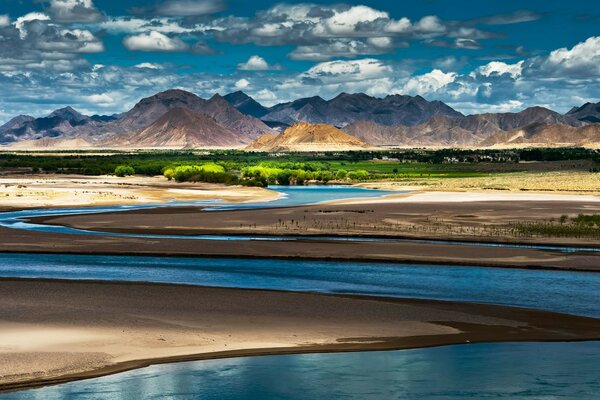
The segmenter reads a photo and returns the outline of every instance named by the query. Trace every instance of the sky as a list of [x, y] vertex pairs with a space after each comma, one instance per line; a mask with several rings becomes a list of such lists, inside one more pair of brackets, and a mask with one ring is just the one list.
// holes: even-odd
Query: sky
[[341, 92], [362, 92], [378, 97], [394, 94], [420, 95], [429, 100], [441, 100], [465, 114], [518, 111], [531, 106], [544, 106], [564, 113], [574, 106], [600, 101], [600, 2], [583, 0], [578, 2], [550, 0], [513, 1], [479, 0], [364, 1], [343, 3], [326, 1], [303, 2], [279, 2], [263, 0], [0, 0], [0, 124], [19, 114], [42, 116], [67, 105], [87, 114], [112, 114], [126, 111], [142, 98], [170, 88], [181, 88], [207, 98], [215, 93], [226, 94], [240, 89], [266, 106], [303, 97], [320, 96], [328, 100]]

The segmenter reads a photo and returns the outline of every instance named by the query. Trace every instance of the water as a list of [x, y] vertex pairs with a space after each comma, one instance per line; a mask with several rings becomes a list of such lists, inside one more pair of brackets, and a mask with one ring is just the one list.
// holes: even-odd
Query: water
[[108, 206], [25, 210], [0, 213], [0, 226], [10, 228], [46, 232], [94, 235], [105, 235], [125, 237], [162, 238], [193, 240], [246, 240], [292, 241], [299, 240], [308, 241], [313, 240], [346, 241], [413, 242], [452, 245], [464, 245], [488, 247], [525, 248], [564, 252], [568, 253], [579, 252], [600, 252], [600, 247], [553, 246], [549, 245], [472, 242], [391, 238], [363, 238], [341, 237], [279, 236], [249, 235], [187, 235], [120, 233], [92, 231], [57, 225], [36, 224], [27, 221], [27, 219], [42, 216], [48, 216], [99, 213], [163, 207], [184, 206], [205, 206], [205, 211], [220, 210], [254, 209], [272, 207], [284, 207], [314, 204], [336, 200], [379, 197], [395, 193], [401, 193], [341, 185], [303, 186], [269, 186], [269, 188], [280, 193], [281, 197], [275, 200], [266, 202], [255, 202], [236, 204], [224, 204], [218, 201], [175, 202], [160, 204], [151, 204]]
[[0, 276], [9, 277], [83, 279], [107, 280], [145, 281], [214, 286], [342, 293], [476, 302], [516, 306], [600, 317], [600, 274], [568, 271], [505, 269], [499, 268], [447, 266], [362, 262], [344, 262], [305, 260], [283, 260], [228, 258], [188, 258], [121, 256], [105, 256], [30, 254], [8, 254], [0, 254]]
[[154, 366], [115, 375], [22, 392], [0, 395], [1, 400], [41, 399], [48, 400], [107, 399], [234, 400], [374, 399], [434, 399], [453, 400], [476, 399], [545, 400], [596, 400], [600, 391], [600, 342], [578, 343], [518, 343], [480, 344], [385, 352], [268, 356], [194, 362]]
[[[386, 352], [253, 357], [162, 365], [99, 378], [38, 389], [0, 395], [0, 399], [200, 399], [285, 399], [441, 399], [448, 400], [494, 398], [507, 399], [597, 399], [600, 391], [600, 342], [578, 343], [513, 343], [468, 345]], [[0, 276], [143, 281], [234, 287], [259, 288], [454, 300], [518, 306], [599, 317], [600, 274], [563, 271], [516, 270], [491, 268], [349, 262], [290, 261], [274, 260], [61, 255], [20, 254], [0, 254]], [[286, 188], [286, 196], [276, 202], [241, 205], [223, 205], [203, 202], [216, 208], [239, 208], [295, 205], [341, 198], [379, 196], [383, 193], [353, 188], [319, 187], [310, 189]], [[62, 227], [47, 227], [24, 223], [21, 219], [26, 216], [108, 211], [157, 206], [156, 205], [60, 210], [41, 210], [1, 214], [0, 224], [14, 228], [64, 231]]]

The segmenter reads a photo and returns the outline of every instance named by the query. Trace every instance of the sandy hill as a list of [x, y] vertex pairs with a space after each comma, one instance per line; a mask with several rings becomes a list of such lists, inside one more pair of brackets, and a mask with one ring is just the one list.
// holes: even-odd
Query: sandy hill
[[348, 134], [330, 125], [324, 124], [313, 124], [302, 122], [294, 125], [288, 128], [283, 132], [275, 137], [271, 135], [266, 137], [262, 137], [251, 144], [248, 148], [256, 150], [312, 151], [333, 150], [353, 150], [362, 149], [370, 147], [368, 144], [355, 137]]
[[274, 142], [278, 135], [272, 134], [264, 134], [258, 138], [254, 141], [248, 146], [246, 148], [250, 150], [262, 150], [269, 147], [270, 146], [272, 142]]
[[183, 107], [176, 107], [168, 111], [157, 120], [142, 130], [127, 135], [119, 145], [124, 147], [147, 148], [183, 148], [206, 147], [235, 147], [247, 140], [239, 133], [233, 131], [217, 123], [215, 119], [205, 114], [199, 113]]

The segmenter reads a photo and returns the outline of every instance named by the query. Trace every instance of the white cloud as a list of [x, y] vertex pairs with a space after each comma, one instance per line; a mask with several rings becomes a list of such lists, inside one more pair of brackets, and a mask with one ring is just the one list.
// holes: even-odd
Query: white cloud
[[145, 33], [154, 31], [166, 34], [183, 33], [201, 33], [210, 30], [218, 30], [222, 28], [198, 24], [183, 27], [176, 18], [168, 18], [164, 17], [147, 19], [131, 17], [112, 17], [98, 24], [100, 28], [104, 29], [111, 33], [126, 33], [130, 34], [139, 33]]
[[250, 86], [250, 82], [247, 79], [243, 78], [235, 82], [235, 85], [234, 85], [236, 89], [240, 90], [248, 88]]
[[367, 43], [379, 48], [387, 48], [391, 47], [392, 43], [392, 41], [390, 37], [373, 37], [367, 39]]
[[101, 94], [97, 94], [89, 95], [84, 97], [85, 100], [92, 103], [103, 104], [108, 104], [112, 105], [115, 101], [111, 96], [105, 93]]
[[275, 66], [269, 65], [267, 61], [263, 58], [257, 55], [253, 55], [244, 63], [238, 64], [238, 69], [248, 71], [263, 71], [276, 69], [280, 69], [280, 67], [276, 65]]
[[381, 76], [391, 72], [391, 68], [379, 60], [375, 59], [363, 59], [359, 60], [355, 60], [343, 61], [339, 60], [320, 63], [310, 68], [304, 76], [325, 79], [345, 79], [351, 77], [361, 79], [368, 79]]
[[38, 12], [33, 12], [23, 15], [25, 16], [18, 17], [14, 24], [16, 28], [19, 32], [20, 38], [23, 39], [27, 36], [27, 32], [26, 27], [27, 23], [34, 21], [49, 21], [50, 17], [48, 15]]
[[506, 74], [510, 76], [514, 79], [521, 77], [524, 60], [514, 64], [508, 64], [503, 62], [497, 61], [493, 61], [489, 63], [478, 68], [474, 71], [472, 75], [478, 73], [486, 77], [494, 76], [498, 76]]
[[408, 80], [403, 87], [402, 92], [416, 94], [425, 94], [437, 91], [442, 88], [455, 81], [457, 74], [452, 72], [446, 73], [438, 69], [435, 69], [430, 72], [422, 75], [416, 76]]
[[162, 65], [157, 63], [144, 62], [135, 65], [136, 68], [156, 70], [160, 70], [164, 68], [163, 67]]
[[446, 27], [445, 27], [437, 16], [425, 16], [418, 21], [414, 26], [415, 30], [420, 32], [427, 33], [442, 33], [446, 31]]
[[263, 104], [270, 105], [272, 105], [278, 100], [276, 95], [271, 90], [267, 89], [262, 89], [254, 94], [253, 97], [254, 99]]
[[4, 15], [0, 15], [0, 27], [5, 27], [10, 25], [10, 19], [9, 15], [5, 14]]
[[592, 73], [596, 75], [600, 75], [600, 36], [597, 36], [589, 38], [583, 42], [579, 43], [570, 49], [562, 48], [552, 51], [547, 58], [542, 67], [547, 70], [560, 73], [578, 75], [588, 75]]
[[338, 39], [330, 41], [326, 43], [315, 45], [299, 46], [290, 53], [289, 57], [294, 60], [327, 61], [336, 58], [353, 58], [362, 55], [376, 55], [384, 53], [391, 45], [391, 39], [384, 37], [379, 37], [375, 38], [369, 38], [366, 42], [361, 40], [354, 40]]
[[364, 5], [359, 5], [340, 12], [336, 12], [330, 17], [325, 20], [323, 24], [317, 25], [315, 28], [315, 32], [322, 33], [326, 31], [336, 35], [353, 34], [356, 30], [358, 24], [374, 21], [378, 19], [389, 19], [389, 14], [386, 12], [380, 11]]
[[92, 0], [50, 0], [50, 6], [49, 10], [54, 20], [61, 22], [95, 22], [101, 19], [102, 15], [95, 7]]
[[130, 50], [154, 52], [171, 52], [184, 51], [188, 49], [188, 46], [181, 40], [177, 38], [171, 38], [159, 32], [152, 31], [146, 34], [144, 33], [137, 35], [129, 36], [123, 39], [123, 44]]
[[409, 32], [412, 27], [411, 21], [408, 18], [404, 17], [399, 20], [391, 20], [385, 25], [384, 30], [391, 33], [402, 33]]

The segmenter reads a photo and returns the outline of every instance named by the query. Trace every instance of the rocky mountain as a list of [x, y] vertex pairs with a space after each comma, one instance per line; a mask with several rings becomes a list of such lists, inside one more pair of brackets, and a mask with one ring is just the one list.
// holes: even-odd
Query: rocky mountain
[[[61, 108], [40, 119], [25, 115], [15, 117], [0, 127], [0, 144], [8, 145], [18, 143], [35, 147], [47, 148], [76, 145], [98, 147], [113, 143], [120, 143], [151, 126], [171, 110], [181, 108], [208, 116], [221, 127], [229, 132], [224, 136], [229, 138], [234, 131], [238, 140], [230, 146], [245, 145], [265, 134], [276, 134], [299, 122], [337, 126], [364, 142], [379, 146], [476, 146], [481, 143], [504, 142], [511, 137], [501, 134], [522, 130], [524, 141], [554, 136], [548, 133], [551, 125], [568, 133], [579, 135], [577, 128], [600, 122], [600, 103], [587, 103], [563, 115], [543, 107], [531, 107], [517, 113], [486, 113], [465, 116], [440, 101], [429, 101], [419, 96], [391, 95], [380, 99], [361, 93], [352, 94], [342, 93], [329, 101], [317, 96], [280, 104], [266, 108], [241, 91], [231, 93], [223, 97], [217, 94], [207, 100], [185, 90], [173, 89], [142, 99], [130, 110], [122, 114], [107, 116], [100, 115], [86, 116], [69, 107]], [[176, 142], [185, 144], [180, 132], [192, 133], [178, 125]], [[173, 118], [185, 115], [180, 110], [170, 116], [173, 127]], [[543, 134], [533, 127], [546, 126]], [[190, 119], [186, 117], [182, 124], [186, 125]], [[264, 142], [257, 142], [257, 146], [264, 147]]]
[[580, 107], [575, 107], [568, 112], [566, 116], [573, 118], [575, 118], [580, 121], [588, 123], [600, 123], [600, 102], [596, 103], [592, 103], [588, 102]]
[[368, 144], [330, 125], [324, 124], [313, 124], [302, 122], [294, 125], [288, 128], [283, 132], [276, 136], [270, 135], [264, 138], [262, 137], [253, 142], [248, 148], [256, 150], [281, 151], [317, 151], [340, 150], [353, 150], [362, 149], [370, 147]]
[[244, 114], [238, 110], [222, 97], [218, 94], [214, 94], [204, 105], [199, 111], [210, 116], [222, 125], [243, 135], [246, 139], [246, 143], [253, 139], [255, 139], [266, 133], [273, 133], [273, 130], [258, 119]]
[[213, 118], [221, 125], [231, 130], [237, 131], [247, 136], [249, 140], [256, 138], [265, 133], [273, 131], [261, 121], [253, 117], [240, 112], [222, 97], [217, 94], [207, 101], [192, 93], [178, 89], [165, 91], [141, 100], [129, 111], [124, 114], [118, 119], [106, 125], [104, 131], [108, 133], [119, 134], [139, 131], [151, 124], [171, 109], [181, 107], [208, 115]]
[[229, 129], [221, 125], [213, 117], [182, 107], [176, 107], [169, 110], [159, 118], [148, 126], [137, 132], [131, 133], [125, 136], [117, 143], [117, 147], [140, 148], [187, 148], [210, 147], [235, 147], [248, 142], [247, 137], [240, 133]]
[[420, 146], [475, 146], [498, 132], [507, 132], [534, 124], [541, 124], [579, 127], [585, 124], [574, 118], [562, 115], [551, 110], [541, 107], [531, 107], [517, 113], [491, 113], [454, 117], [439, 115], [433, 117], [424, 123], [413, 126], [398, 125], [394, 126], [387, 126], [364, 121], [359, 121], [345, 127], [346, 132], [375, 145]]
[[539, 123], [535, 123], [510, 131], [505, 131], [499, 132], [491, 136], [479, 144], [484, 147], [505, 146], [521, 146], [525, 145], [534, 146], [580, 146], [600, 143], [600, 124], [594, 124], [578, 127], [566, 125]]
[[237, 91], [226, 95], [222, 97], [237, 109], [244, 114], [259, 118], [263, 116], [268, 113], [268, 108], [263, 106], [251, 97], [241, 91]]
[[262, 121], [283, 123], [290, 125], [297, 122], [324, 123], [336, 126], [343, 127], [356, 121], [371, 121], [381, 125], [401, 125], [412, 126], [426, 121], [435, 115], [442, 115], [450, 117], [459, 117], [463, 115], [440, 101], [427, 101], [422, 96], [390, 95], [383, 98], [375, 98], [362, 93], [351, 94], [343, 93], [332, 99], [327, 101], [318, 96], [296, 100], [292, 102], [275, 105], [269, 109], [269, 112], [261, 117]]
[[118, 119], [106, 125], [103, 130], [109, 133], [123, 134], [124, 133], [136, 132], [150, 125], [170, 110], [174, 108], [181, 107], [196, 111], [200, 111], [207, 101], [192, 93], [178, 89], [171, 89], [140, 100], [133, 108], [125, 113]]
[[27, 141], [45, 138], [67, 137], [72, 138], [79, 136], [92, 136], [104, 123], [82, 114], [70, 107], [66, 107], [54, 111], [45, 117], [37, 118], [23, 115], [15, 117], [0, 127], [0, 143], [10, 143], [20, 141]]

